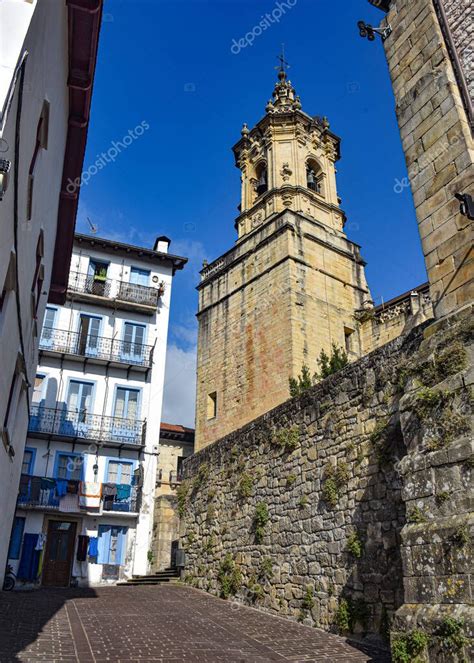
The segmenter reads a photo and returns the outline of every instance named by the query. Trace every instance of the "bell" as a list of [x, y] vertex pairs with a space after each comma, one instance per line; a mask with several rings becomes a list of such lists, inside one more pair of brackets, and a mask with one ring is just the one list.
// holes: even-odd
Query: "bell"
[[267, 179], [266, 174], [267, 176], [266, 170], [263, 170], [257, 183], [257, 188], [256, 186], [257, 194], [260, 195], [263, 193], [267, 190]]
[[314, 185], [316, 180], [315, 179], [315, 174], [313, 170], [311, 169], [309, 169], [307, 173], [307, 180], [308, 186]]

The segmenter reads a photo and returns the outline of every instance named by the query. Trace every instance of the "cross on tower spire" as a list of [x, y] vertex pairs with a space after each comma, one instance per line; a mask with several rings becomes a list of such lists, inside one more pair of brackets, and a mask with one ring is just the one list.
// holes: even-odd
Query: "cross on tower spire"
[[281, 48], [281, 52], [277, 57], [280, 63], [280, 64], [274, 68], [279, 70], [279, 77], [281, 80], [286, 78], [286, 72], [290, 67], [289, 63], [287, 62], [285, 58], [285, 54], [284, 43], [282, 43]]

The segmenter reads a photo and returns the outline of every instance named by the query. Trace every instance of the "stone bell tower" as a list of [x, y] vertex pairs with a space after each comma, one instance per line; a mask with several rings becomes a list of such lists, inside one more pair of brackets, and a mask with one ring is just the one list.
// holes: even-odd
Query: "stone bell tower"
[[235, 246], [202, 270], [199, 286], [196, 437], [196, 450], [235, 430], [289, 398], [288, 378], [299, 374], [304, 363], [313, 371], [317, 370], [317, 359], [322, 349], [329, 350], [333, 342], [347, 349], [351, 360], [360, 356], [360, 346], [353, 313], [371, 300], [359, 247], [346, 238], [344, 231], [345, 216], [336, 190], [335, 165], [340, 155], [340, 139], [330, 131], [328, 119], [311, 116], [305, 113], [282, 64], [272, 98], [267, 104], [265, 116], [251, 130], [244, 124], [240, 139], [233, 149], [237, 166], [241, 172], [241, 203], [235, 225], [238, 236]]

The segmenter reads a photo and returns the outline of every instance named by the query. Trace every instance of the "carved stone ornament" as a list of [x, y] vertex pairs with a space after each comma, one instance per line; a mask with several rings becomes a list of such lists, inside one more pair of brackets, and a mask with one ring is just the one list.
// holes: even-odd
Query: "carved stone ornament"
[[284, 182], [289, 181], [293, 171], [290, 168], [288, 163], [284, 162], [280, 171], [280, 174]]

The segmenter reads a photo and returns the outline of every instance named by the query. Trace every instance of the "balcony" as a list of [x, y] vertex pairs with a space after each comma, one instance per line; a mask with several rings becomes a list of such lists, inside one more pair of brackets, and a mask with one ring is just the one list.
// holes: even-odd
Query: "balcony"
[[28, 427], [29, 436], [44, 438], [68, 438], [74, 441], [87, 441], [97, 443], [101, 445], [134, 448], [145, 446], [146, 422], [139, 420], [135, 420], [92, 414], [82, 411], [71, 411], [62, 407], [50, 408], [39, 405], [32, 405], [30, 412], [30, 417]]
[[54, 328], [44, 327], [39, 345], [41, 353], [65, 356], [69, 354], [71, 359], [109, 365], [124, 366], [137, 369], [148, 370], [151, 366], [153, 354], [153, 346], [146, 345], [98, 336], [85, 335], [79, 332], [61, 330]]
[[[141, 498], [142, 494], [141, 487], [132, 485], [131, 487], [125, 486], [130, 489], [130, 496], [121, 497], [119, 491], [116, 496], [109, 496], [105, 495], [103, 498], [103, 511], [109, 512], [115, 512], [120, 514], [129, 513], [139, 513], [141, 506]], [[116, 484], [118, 491], [122, 485], [120, 484]]]
[[79, 510], [77, 495], [80, 482], [75, 480], [59, 481], [55, 479], [24, 474], [22, 474], [20, 479], [19, 492], [17, 500], [18, 506], [22, 508], [39, 508], [49, 510], [60, 510], [62, 497], [67, 498], [68, 501], [67, 510]]
[[[17, 506], [22, 509], [52, 510], [71, 513], [81, 513], [87, 509], [79, 504], [79, 487], [81, 482], [77, 480], [66, 480], [22, 474], [20, 480], [19, 491], [17, 501]], [[117, 494], [113, 496], [102, 495], [101, 510], [109, 514], [114, 513], [118, 515], [137, 515], [141, 509], [142, 486], [116, 484]], [[115, 484], [106, 484], [110, 486]]]
[[101, 304], [113, 307], [135, 310], [139, 309], [143, 312], [153, 314], [156, 310], [160, 298], [163, 294], [163, 286], [153, 287], [111, 279], [96, 275], [92, 275], [76, 272], [70, 272], [68, 287], [68, 294], [70, 298], [88, 301], [100, 299]]

